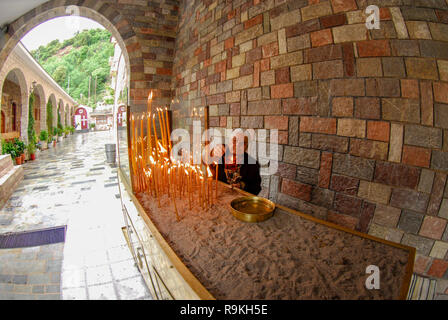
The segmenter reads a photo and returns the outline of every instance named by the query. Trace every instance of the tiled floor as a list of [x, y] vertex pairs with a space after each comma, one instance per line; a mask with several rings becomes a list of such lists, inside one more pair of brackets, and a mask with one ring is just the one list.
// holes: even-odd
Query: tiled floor
[[[0, 213], [0, 233], [23, 231], [66, 225], [68, 226], [66, 241], [63, 247], [63, 258], [59, 264], [59, 271], [60, 298], [65, 299], [147, 299], [151, 298], [128, 250], [121, 229], [123, 222], [117, 184], [117, 169], [107, 165], [104, 144], [111, 143], [113, 137], [111, 132], [95, 132], [84, 134], [76, 134], [59, 143], [55, 149], [46, 150], [40, 154], [38, 160], [24, 164], [25, 178]], [[12, 299], [17, 297], [11, 294], [11, 286], [18, 269], [13, 268], [5, 269], [2, 262], [0, 269], [0, 299]], [[25, 274], [27, 282], [31, 287], [31, 291], [18, 298], [52, 298], [38, 291], [54, 290], [53, 276], [44, 288], [32, 286], [29, 275]], [[24, 249], [13, 253], [18, 260], [23, 259]], [[0, 256], [8, 256], [7, 250], [0, 250]], [[28, 288], [17, 287], [18, 290], [28, 291]], [[39, 263], [32, 261], [30, 268]]]

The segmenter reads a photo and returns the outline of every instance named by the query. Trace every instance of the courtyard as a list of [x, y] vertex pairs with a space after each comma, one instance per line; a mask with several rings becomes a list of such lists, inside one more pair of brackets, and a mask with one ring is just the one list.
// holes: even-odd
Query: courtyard
[[140, 275], [121, 231], [123, 224], [117, 177], [117, 168], [106, 163], [106, 157], [104, 144], [112, 142], [112, 131], [70, 135], [55, 147], [41, 152], [37, 160], [24, 164], [25, 178], [0, 212], [0, 234], [35, 230], [63, 226], [67, 226], [66, 243], [30, 248], [0, 250], [0, 299], [151, 299]]

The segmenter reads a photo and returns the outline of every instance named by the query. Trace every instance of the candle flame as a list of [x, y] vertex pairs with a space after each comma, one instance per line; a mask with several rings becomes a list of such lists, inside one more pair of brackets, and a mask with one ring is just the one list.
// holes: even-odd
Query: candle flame
[[152, 90], [148, 96], [148, 100], [152, 100], [153, 96], [153, 93]]
[[208, 178], [213, 177], [213, 175], [210, 169], [210, 167], [207, 167], [207, 170]]

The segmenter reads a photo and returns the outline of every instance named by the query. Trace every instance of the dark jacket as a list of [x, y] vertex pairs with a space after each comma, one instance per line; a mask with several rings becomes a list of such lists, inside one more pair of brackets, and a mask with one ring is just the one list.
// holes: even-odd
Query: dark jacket
[[[244, 188], [243, 190], [252, 194], [257, 195], [261, 192], [261, 184], [260, 167], [259, 163], [252, 158], [245, 152], [244, 155], [244, 164], [242, 164], [240, 170], [241, 180], [244, 184]], [[222, 164], [218, 164], [218, 179], [224, 183], [228, 183], [224, 168], [225, 168], [225, 155], [222, 158]], [[249, 162], [249, 158], [252, 160]], [[253, 163], [255, 164], [248, 164]]]

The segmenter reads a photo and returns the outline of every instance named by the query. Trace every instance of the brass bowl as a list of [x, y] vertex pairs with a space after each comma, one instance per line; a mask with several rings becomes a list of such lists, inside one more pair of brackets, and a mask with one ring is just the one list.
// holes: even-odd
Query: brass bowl
[[260, 197], [252, 196], [247, 197], [241, 197], [233, 200], [230, 205], [233, 216], [242, 221], [252, 223], [265, 221], [273, 216], [275, 208], [275, 204], [269, 200]]

